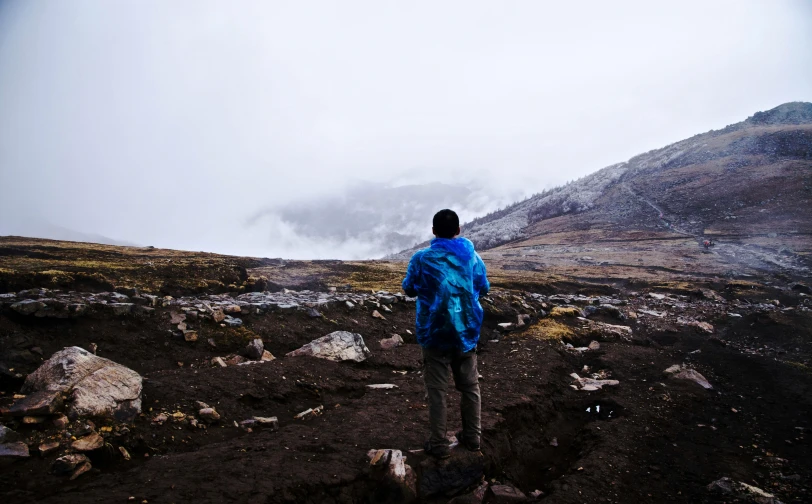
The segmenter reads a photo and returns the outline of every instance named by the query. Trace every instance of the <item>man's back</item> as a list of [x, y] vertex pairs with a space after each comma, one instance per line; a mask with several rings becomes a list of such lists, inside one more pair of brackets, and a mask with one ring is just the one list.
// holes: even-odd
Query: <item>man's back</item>
[[418, 296], [416, 325], [418, 342], [425, 348], [456, 349], [467, 352], [476, 347], [479, 337], [483, 314], [479, 296], [488, 292], [489, 286], [483, 261], [475, 251], [472, 243], [466, 238], [434, 238], [430, 247], [419, 251], [412, 257], [402, 288], [409, 296]]

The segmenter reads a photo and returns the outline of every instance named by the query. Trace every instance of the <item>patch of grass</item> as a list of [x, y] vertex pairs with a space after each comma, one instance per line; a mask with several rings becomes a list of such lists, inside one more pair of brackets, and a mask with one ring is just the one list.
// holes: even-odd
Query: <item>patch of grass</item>
[[245, 327], [241, 327], [231, 328], [227, 328], [221, 331], [217, 331], [214, 336], [215, 343], [219, 346], [234, 347], [242, 347], [246, 345], [254, 339], [261, 338], [256, 333]]
[[785, 363], [793, 367], [798, 369], [803, 372], [808, 374], [812, 374], [812, 367], [802, 363], [793, 361], [785, 361]]
[[520, 332], [510, 333], [507, 338], [510, 339], [523, 339], [527, 338], [541, 340], [555, 340], [559, 341], [563, 339], [570, 339], [575, 337], [574, 331], [568, 326], [555, 320], [545, 318], [532, 325], [525, 330]]
[[562, 317], [570, 317], [574, 318], [581, 315], [580, 309], [573, 307], [562, 307], [556, 306], [551, 309], [550, 316], [555, 318]]

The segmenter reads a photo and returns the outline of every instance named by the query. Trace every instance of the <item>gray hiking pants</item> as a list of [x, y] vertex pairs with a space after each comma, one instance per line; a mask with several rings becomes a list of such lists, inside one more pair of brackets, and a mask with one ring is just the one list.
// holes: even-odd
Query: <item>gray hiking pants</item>
[[431, 446], [448, 445], [449, 443], [446, 437], [447, 411], [446, 400], [450, 369], [453, 376], [456, 389], [461, 392], [461, 413], [464, 437], [466, 441], [479, 445], [481, 433], [480, 417], [481, 411], [480, 389], [478, 381], [477, 358], [475, 351], [463, 353], [458, 350], [445, 351], [423, 348], [424, 376], [428, 397], [430, 432], [429, 442]]

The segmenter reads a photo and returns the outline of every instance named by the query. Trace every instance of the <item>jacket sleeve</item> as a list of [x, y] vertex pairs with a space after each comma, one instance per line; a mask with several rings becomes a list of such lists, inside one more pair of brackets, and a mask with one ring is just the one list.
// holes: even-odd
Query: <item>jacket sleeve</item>
[[417, 296], [417, 286], [419, 282], [420, 269], [419, 266], [419, 254], [415, 254], [411, 259], [408, 266], [406, 275], [402, 283], [402, 289], [406, 295], [413, 297]]
[[485, 265], [479, 254], [476, 254], [476, 262], [474, 266], [474, 276], [473, 280], [474, 288], [480, 296], [485, 295], [489, 292], [490, 286], [489, 282], [487, 278], [486, 269]]

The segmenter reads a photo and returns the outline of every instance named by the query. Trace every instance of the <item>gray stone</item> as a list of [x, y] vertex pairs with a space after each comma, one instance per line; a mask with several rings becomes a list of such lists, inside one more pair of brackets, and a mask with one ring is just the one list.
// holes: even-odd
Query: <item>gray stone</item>
[[631, 328], [627, 326], [616, 325], [608, 324], [579, 317], [585, 336], [601, 341], [611, 341], [616, 340], [631, 341], [633, 333]]
[[45, 304], [39, 301], [31, 299], [28, 299], [15, 303], [11, 305], [11, 309], [23, 315], [31, 315], [35, 313], [41, 309], [45, 307]]
[[517, 502], [527, 502], [527, 496], [516, 487], [509, 485], [492, 485], [489, 490], [490, 496], [489, 502], [495, 504], [505, 504]]
[[214, 408], [204, 408], [198, 411], [198, 416], [202, 419], [209, 422], [215, 422], [219, 421], [221, 417]]
[[671, 378], [692, 381], [697, 384], [708, 390], [713, 388], [706, 378], [694, 369], [678, 365], [672, 365], [663, 372]]
[[371, 353], [364, 343], [363, 338], [360, 334], [352, 333], [345, 331], [336, 331], [321, 338], [315, 340], [294, 351], [288, 353], [287, 356], [292, 357], [306, 355], [336, 361], [340, 361], [351, 360], [357, 362], [364, 361]]
[[307, 311], [308, 316], [312, 318], [321, 318], [322, 314], [317, 310], [313, 308], [309, 308]]
[[262, 357], [264, 349], [264, 344], [262, 339], [256, 338], [250, 342], [246, 348], [246, 356], [253, 360], [258, 360]]
[[401, 336], [397, 334], [393, 334], [390, 338], [387, 338], [380, 340], [381, 349], [388, 350], [401, 346], [404, 342]]
[[68, 394], [71, 400], [68, 412], [71, 416], [80, 416], [111, 417], [121, 420], [130, 420], [141, 411], [141, 402], [142, 380], [139, 374], [126, 367], [104, 358], [96, 356], [79, 347], [68, 347], [56, 353], [26, 378], [23, 390], [27, 392], [49, 391]]
[[9, 414], [13, 416], [26, 416], [49, 415], [55, 413], [62, 405], [62, 393], [58, 391], [54, 391], [42, 390], [44, 391], [35, 392], [15, 401], [9, 410]]
[[253, 419], [257, 425], [274, 430], [278, 430], [279, 426], [277, 417], [264, 417], [254, 416]]
[[52, 441], [50, 442], [46, 442], [39, 445], [38, 449], [40, 456], [46, 456], [55, 451], [62, 445], [59, 441]]
[[231, 315], [226, 315], [223, 321], [224, 324], [229, 327], [239, 327], [243, 325], [243, 323], [242, 319], [234, 317], [229, 316]]
[[596, 379], [585, 377], [580, 377], [575, 372], [570, 375], [575, 381], [570, 385], [574, 390], [593, 391], [601, 389], [604, 386], [615, 386], [619, 384], [619, 380]]
[[91, 464], [89, 459], [84, 454], [70, 454], [57, 458], [52, 465], [52, 472], [58, 475], [71, 474], [71, 481], [91, 469]]
[[104, 439], [100, 434], [93, 432], [84, 437], [78, 439], [71, 444], [72, 448], [77, 451], [84, 452], [96, 450], [104, 446]]
[[780, 504], [780, 501], [773, 495], [757, 487], [726, 477], [722, 477], [708, 485], [707, 489], [713, 493], [722, 494], [760, 504]]
[[19, 441], [15, 442], [12, 442], [0, 444], [0, 460], [6, 459], [25, 458], [29, 457], [29, 450], [27, 445], [24, 442]]
[[19, 434], [5, 426], [0, 423], [0, 443], [5, 443], [14, 441], [18, 441], [20, 438]]

